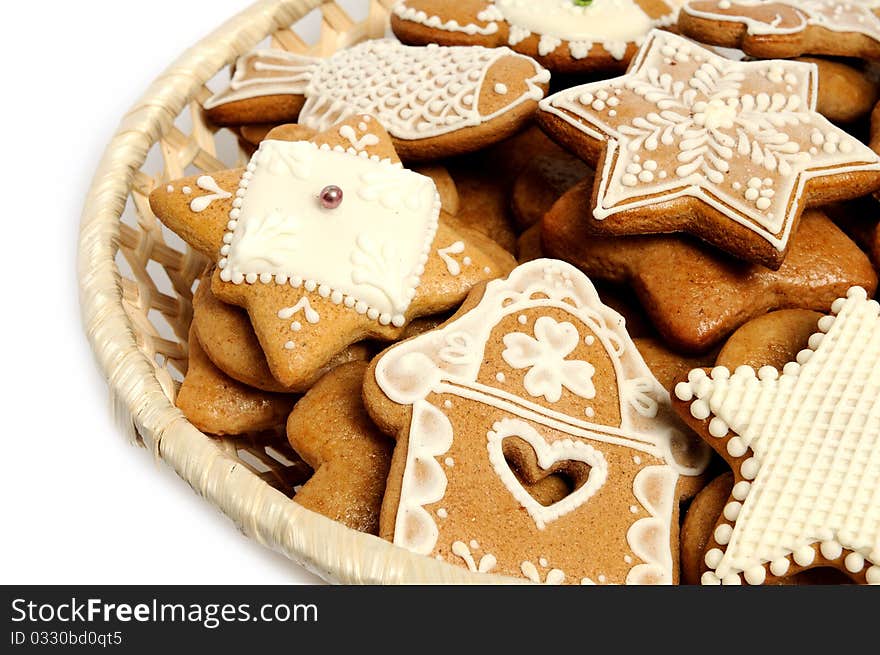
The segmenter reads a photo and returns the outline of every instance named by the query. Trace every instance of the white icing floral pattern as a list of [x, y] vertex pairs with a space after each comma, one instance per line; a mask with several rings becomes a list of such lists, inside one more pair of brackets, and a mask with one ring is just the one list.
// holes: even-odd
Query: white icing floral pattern
[[523, 381], [526, 392], [535, 397], [542, 396], [549, 402], [560, 401], [563, 387], [585, 399], [595, 398], [596, 392], [592, 379], [595, 372], [595, 367], [586, 361], [566, 359], [579, 344], [579, 332], [571, 322], [558, 322], [546, 315], [536, 319], [534, 327], [534, 338], [521, 332], [513, 332], [504, 336], [503, 341], [506, 347], [502, 354], [503, 359], [512, 367], [518, 369], [528, 368]]
[[808, 179], [852, 171], [880, 170], [880, 159], [869, 148], [828, 121], [815, 111], [817, 84], [815, 65], [786, 61], [741, 62], [729, 60], [675, 34], [655, 31], [637, 56], [626, 76], [564, 90], [542, 101], [541, 109], [557, 116], [594, 139], [607, 142], [607, 150], [598, 179], [599, 189], [593, 216], [599, 221], [619, 212], [688, 196], [697, 198], [769, 241], [779, 251], [786, 249], [793, 221], [803, 208], [802, 191]]

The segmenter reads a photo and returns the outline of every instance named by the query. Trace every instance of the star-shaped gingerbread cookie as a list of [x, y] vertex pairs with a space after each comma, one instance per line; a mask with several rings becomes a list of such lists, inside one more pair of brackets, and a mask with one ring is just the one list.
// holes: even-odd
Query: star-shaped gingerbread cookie
[[685, 34], [705, 43], [740, 49], [752, 56], [766, 58], [787, 58], [808, 54], [831, 55], [880, 59], [880, 4], [874, 0], [692, 0], [682, 8], [679, 18], [679, 29]]
[[179, 180], [154, 190], [149, 199], [154, 213], [171, 229], [218, 265], [212, 279], [212, 290], [218, 299], [246, 308], [273, 376], [288, 389], [304, 382], [346, 346], [366, 338], [392, 340], [399, 337], [411, 319], [456, 308], [475, 284], [504, 275], [516, 265], [512, 257], [486, 237], [467, 229], [441, 211], [438, 194], [431, 179], [403, 168], [384, 129], [372, 117], [360, 114], [308, 140], [287, 141], [268, 137], [246, 167]]
[[535, 58], [552, 71], [577, 73], [597, 71], [618, 71], [624, 69], [651, 28], [673, 25], [677, 19], [679, 0], [527, 0], [459, 0], [452, 2], [441, 0], [401, 0], [392, 9], [391, 28], [404, 43], [418, 44], [439, 43], [449, 45], [509, 46], [517, 51]]
[[624, 235], [686, 231], [733, 255], [777, 270], [781, 266], [804, 207], [865, 195], [880, 187], [880, 156], [816, 112], [817, 71], [814, 65], [788, 61], [741, 62], [727, 59], [678, 35], [654, 30], [634, 60], [626, 76], [571, 88], [546, 98], [540, 105], [539, 122], [553, 137], [597, 168], [591, 208], [584, 208], [585, 220], [595, 234]]
[[694, 370], [674, 387], [676, 410], [732, 467], [736, 481], [706, 551], [703, 584], [765, 584], [817, 566], [836, 567], [857, 582], [880, 584], [880, 353], [880, 305], [857, 286], [832, 304], [831, 314], [820, 319], [808, 347], [782, 369], [741, 367], [732, 372], [724, 367]]

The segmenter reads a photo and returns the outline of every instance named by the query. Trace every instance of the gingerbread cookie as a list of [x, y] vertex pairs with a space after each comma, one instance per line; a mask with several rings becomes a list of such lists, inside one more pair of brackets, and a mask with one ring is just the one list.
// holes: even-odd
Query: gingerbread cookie
[[260, 390], [272, 392], [295, 393], [306, 391], [329, 370], [347, 362], [369, 360], [376, 350], [369, 344], [364, 342], [352, 344], [331, 358], [325, 367], [317, 369], [312, 375], [291, 386], [285, 386], [273, 377], [263, 352], [246, 311], [239, 307], [222, 302], [211, 291], [211, 273], [201, 279], [193, 298], [193, 315], [192, 328], [203, 351], [215, 366], [226, 375], [241, 383]]
[[[707, 567], [704, 562], [706, 550], [718, 521], [730, 497], [734, 482], [733, 473], [727, 472], [714, 479], [696, 495], [686, 513], [681, 528], [681, 583], [688, 585], [699, 585]], [[804, 570], [792, 576], [776, 579], [773, 585], [815, 585], [846, 584], [851, 582], [849, 578], [835, 569], [827, 567], [821, 567]]]
[[579, 184], [561, 198], [542, 221], [542, 243], [545, 254], [572, 262], [592, 277], [632, 287], [653, 324], [669, 345], [684, 352], [705, 352], [746, 321], [774, 309], [796, 308], [822, 310], [853, 285], [860, 285], [873, 292], [877, 284], [877, 275], [864, 253], [818, 209], [805, 212], [786, 261], [778, 271], [736, 260], [685, 236], [592, 237], [583, 225], [582, 208], [591, 191], [589, 184]]
[[291, 446], [314, 470], [314, 474], [298, 491], [294, 499], [300, 505], [342, 523], [350, 528], [372, 534], [378, 534], [379, 514], [393, 447], [392, 441], [373, 425], [363, 406], [361, 388], [367, 363], [353, 362], [338, 367], [323, 377], [296, 405], [287, 422], [287, 435]]
[[541, 228], [540, 224], [535, 224], [523, 232], [517, 239], [517, 262], [523, 263], [544, 257], [541, 241]]
[[763, 58], [790, 58], [806, 54], [857, 57], [872, 59], [880, 59], [880, 4], [871, 0], [692, 0], [681, 9], [678, 26], [681, 32], [702, 42], [732, 48], [738, 48], [750, 55]]
[[450, 164], [451, 172], [459, 194], [460, 206], [455, 218], [464, 225], [487, 236], [507, 251], [513, 253], [516, 249], [517, 235], [509, 204], [510, 181], [498, 175], [495, 170], [487, 169], [476, 162], [458, 161]]
[[[520, 266], [505, 280], [495, 280], [473, 294], [461, 311], [440, 329], [392, 347], [374, 361], [363, 382], [367, 409], [380, 427], [397, 438], [380, 523], [380, 535], [405, 548], [481, 572], [489, 572], [551, 583], [673, 583], [677, 576], [677, 483], [681, 474], [698, 474], [706, 464], [706, 452], [696, 448], [668, 412], [668, 397], [634, 347], [618, 314], [602, 304], [589, 280], [570, 265], [556, 260], [537, 260]], [[530, 495], [527, 486], [555, 473], [568, 479], [569, 494], [546, 506]]]
[[325, 60], [276, 50], [258, 50], [240, 58], [229, 87], [205, 101], [207, 117], [220, 125], [298, 121], [302, 125], [322, 132], [358, 113], [376, 116], [391, 136], [398, 155], [405, 160], [429, 160], [479, 150], [518, 131], [531, 117], [546, 90], [550, 74], [533, 60], [504, 48], [498, 49], [429, 46], [425, 47], [405, 46], [393, 40], [373, 40], [339, 51]]
[[689, 356], [678, 353], [669, 349], [662, 340], [652, 337], [634, 337], [633, 342], [654, 376], [663, 388], [669, 389], [675, 382], [694, 368], [712, 365], [715, 360], [714, 353], [710, 352], [697, 356]]
[[626, 76], [571, 88], [542, 100], [538, 120], [553, 137], [597, 168], [592, 200], [582, 214], [590, 232], [603, 235], [627, 235], [686, 231], [737, 257], [775, 269], [783, 264], [804, 207], [865, 195], [880, 187], [880, 156], [820, 115], [816, 110], [817, 71], [814, 65], [788, 61], [741, 62], [727, 59], [680, 36], [655, 30], [647, 39]]
[[876, 77], [843, 62], [813, 57], [801, 57], [796, 60], [817, 65], [818, 83], [816, 110], [831, 121], [838, 123], [852, 123], [865, 117], [871, 112], [880, 96], [880, 86]]
[[191, 245], [218, 263], [211, 289], [220, 300], [246, 308], [273, 377], [287, 389], [305, 384], [343, 348], [367, 338], [395, 340], [414, 317], [440, 313], [456, 307], [474, 284], [506, 274], [516, 262], [490, 239], [463, 227], [441, 211], [434, 181], [401, 167], [387, 133], [370, 116], [358, 116], [306, 141], [265, 140], [246, 168], [178, 180], [151, 192], [150, 203], [155, 215]]
[[594, 171], [578, 158], [567, 153], [563, 153], [556, 155], [544, 155], [536, 157], [524, 168], [514, 183], [510, 200], [513, 216], [521, 228], [526, 229], [536, 224], [561, 196], [581, 180], [594, 175]]
[[[295, 124], [287, 124], [275, 127], [262, 125], [240, 127], [241, 139], [245, 139], [249, 147], [245, 148], [248, 156], [252, 156], [261, 142], [267, 138], [290, 141], [310, 139], [316, 134], [315, 130]], [[429, 177], [434, 181], [440, 199], [442, 210], [451, 215], [456, 215], [459, 209], [459, 195], [454, 181], [446, 168], [438, 163], [427, 163], [410, 166], [410, 169], [417, 173]]]
[[474, 0], [402, 0], [392, 8], [391, 30], [404, 42], [416, 44], [439, 43], [451, 45], [511, 46], [514, 50], [533, 57], [553, 72], [623, 71], [641, 42], [653, 27], [673, 25], [677, 17], [677, 2], [660, 0]]
[[533, 122], [523, 130], [468, 158], [475, 164], [496, 171], [498, 176], [508, 181], [509, 187], [517, 177], [533, 159], [543, 156], [558, 156], [566, 153], [565, 149], [552, 140], [542, 129]]
[[[817, 324], [822, 315], [814, 311], [799, 309], [788, 309], [768, 313], [751, 320], [736, 330], [727, 341], [718, 354], [715, 365], [726, 367], [733, 370], [740, 366], [750, 366], [757, 370], [767, 365], [781, 370], [786, 363], [795, 359], [798, 353], [807, 347], [810, 336], [815, 333]], [[709, 366], [708, 362], [698, 366]]]
[[880, 306], [861, 288], [855, 287], [831, 305], [831, 314], [822, 318], [806, 349], [780, 371], [767, 365], [756, 372], [752, 367], [696, 369], [675, 386], [675, 409], [732, 467], [736, 482], [710, 539], [704, 561], [709, 570], [701, 577], [702, 584], [762, 584], [785, 578], [812, 567], [834, 566], [855, 582], [880, 584], [880, 482], [880, 344]]
[[876, 268], [880, 269], [880, 205], [874, 196], [868, 196], [847, 202], [829, 205], [825, 209], [833, 221], [857, 243], [870, 256]]
[[681, 541], [681, 584], [694, 585], [700, 584], [701, 577], [705, 570], [704, 558], [707, 544], [734, 486], [734, 479], [732, 473], [726, 472], [712, 480], [694, 497], [682, 522], [680, 537]]
[[187, 371], [176, 399], [176, 405], [193, 425], [203, 432], [216, 435], [240, 435], [276, 429], [284, 425], [297, 397], [289, 394], [270, 393], [250, 387], [229, 377], [213, 364], [202, 349], [192, 327], [189, 336], [189, 354]]

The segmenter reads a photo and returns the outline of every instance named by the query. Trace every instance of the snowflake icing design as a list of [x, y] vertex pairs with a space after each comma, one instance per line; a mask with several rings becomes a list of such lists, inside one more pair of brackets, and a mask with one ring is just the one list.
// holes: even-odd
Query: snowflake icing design
[[596, 392], [592, 379], [595, 372], [595, 367], [586, 361], [565, 359], [575, 350], [579, 342], [579, 332], [571, 322], [558, 322], [548, 316], [542, 316], [534, 323], [534, 338], [521, 332], [512, 332], [503, 337], [505, 348], [501, 356], [507, 364], [517, 369], [529, 368], [523, 379], [525, 390], [534, 397], [542, 396], [549, 402], [560, 401], [563, 387], [585, 399], [595, 398]]
[[729, 60], [677, 35], [655, 31], [637, 56], [628, 75], [567, 90], [543, 100], [542, 110], [555, 114], [592, 138], [608, 143], [594, 217], [600, 220], [621, 211], [686, 196], [699, 198], [733, 220], [757, 232], [781, 251], [786, 247], [792, 222], [803, 207], [799, 197], [807, 179], [854, 170], [880, 170], [877, 154], [815, 112], [817, 79], [814, 65], [784, 61], [741, 62]]

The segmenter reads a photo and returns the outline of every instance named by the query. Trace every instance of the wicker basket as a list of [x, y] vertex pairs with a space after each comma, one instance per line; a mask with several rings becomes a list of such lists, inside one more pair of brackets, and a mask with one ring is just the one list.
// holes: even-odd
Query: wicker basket
[[[269, 37], [273, 47], [325, 56], [343, 47], [385, 34], [391, 0], [362, 0], [368, 10], [365, 19], [356, 23], [337, 3], [317, 0], [261, 0], [224, 24], [173, 63], [124, 117], [97, 170], [83, 212], [79, 248], [80, 298], [86, 332], [108, 381], [119, 422], [133, 438], [171, 466], [196, 491], [227, 514], [246, 535], [282, 553], [329, 581], [345, 583], [455, 583], [501, 581], [493, 576], [475, 575], [464, 569], [405, 551], [373, 536], [358, 533], [298, 505], [285, 494], [302, 473], [302, 466], [278, 439], [220, 439], [206, 436], [189, 423], [173, 403], [187, 360], [187, 334], [192, 315], [192, 289], [207, 262], [162, 226], [151, 212], [147, 198], [152, 188], [183, 175], [229, 168], [240, 162], [232, 134], [206, 123], [201, 103], [211, 94], [205, 84], [238, 57]], [[308, 46], [290, 27], [316, 9], [320, 9], [320, 41]]]

